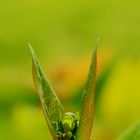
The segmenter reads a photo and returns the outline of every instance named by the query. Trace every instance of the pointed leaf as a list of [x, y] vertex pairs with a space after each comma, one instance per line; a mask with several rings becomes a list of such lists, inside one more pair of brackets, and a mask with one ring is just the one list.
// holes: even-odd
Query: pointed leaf
[[83, 94], [82, 105], [81, 111], [80, 114], [80, 120], [78, 129], [76, 135], [76, 140], [89, 140], [91, 134], [93, 122], [94, 103], [94, 94], [95, 90], [96, 74], [96, 53], [99, 40], [97, 40], [96, 45], [93, 52], [91, 63], [89, 70], [89, 72], [87, 80]]
[[57, 121], [62, 119], [64, 115], [64, 111], [63, 107], [60, 102], [58, 98], [50, 84], [42, 71], [37, 58], [33, 49], [29, 43], [30, 50], [32, 55], [32, 71], [34, 83], [37, 89], [41, 102], [44, 112], [45, 117], [49, 128], [52, 134], [54, 139], [56, 140], [57, 138], [55, 133], [55, 129], [53, 128], [53, 124]]

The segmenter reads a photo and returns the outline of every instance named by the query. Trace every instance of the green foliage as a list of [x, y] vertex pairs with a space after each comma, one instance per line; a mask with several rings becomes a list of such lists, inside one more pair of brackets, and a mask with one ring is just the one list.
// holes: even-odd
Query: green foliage
[[96, 52], [99, 40], [98, 38], [96, 45], [94, 49], [95, 49], [93, 53], [92, 58], [91, 64], [89, 70], [89, 72], [87, 80], [83, 94], [82, 105], [80, 117], [79, 127], [77, 131], [76, 138], [78, 140], [88, 140], [90, 137], [91, 132], [93, 123], [94, 104], [94, 94], [95, 90], [96, 74]]
[[83, 94], [81, 111], [80, 114], [80, 118], [78, 114], [74, 114], [69, 112], [65, 113], [62, 105], [54, 91], [44, 74], [40, 66], [37, 58], [35, 54], [33, 49], [29, 43], [29, 45], [32, 56], [32, 67], [33, 79], [36, 87], [38, 91], [41, 102], [44, 112], [45, 117], [49, 128], [51, 132], [52, 136], [54, 140], [87, 140], [90, 138], [92, 127], [93, 122], [94, 102], [95, 83], [96, 81], [96, 53], [98, 42], [97, 40], [97, 43], [94, 49], [94, 50], [88, 76], [87, 80]]
[[54, 91], [50, 85], [39, 65], [39, 63], [35, 54], [34, 51], [30, 45], [30, 49], [32, 56], [32, 61], [33, 59], [32, 68], [33, 66], [32, 70], [34, 82], [36, 87], [38, 91], [41, 102], [44, 112], [45, 117], [49, 128], [51, 132], [54, 139], [56, 140], [57, 138], [55, 131], [52, 124], [57, 121], [62, 119], [64, 115], [64, 110], [57, 96]]
[[56, 128], [55, 128], [58, 140], [75, 140], [75, 134], [78, 126], [79, 120], [79, 119], [78, 115], [73, 114], [73, 113], [68, 112], [66, 113], [65, 114], [63, 120], [59, 120], [54, 124]]
[[138, 123], [136, 124], [130, 128], [129, 128], [116, 140], [140, 140], [140, 123]]

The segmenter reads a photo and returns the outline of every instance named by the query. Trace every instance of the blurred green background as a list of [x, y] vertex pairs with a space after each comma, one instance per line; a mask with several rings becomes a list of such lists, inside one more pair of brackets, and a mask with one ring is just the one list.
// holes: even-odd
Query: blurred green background
[[140, 0], [135, 0], [131, 1], [123, 0], [111, 1], [113, 0], [100, 0], [96, 1], [88, 0], [73, 0], [69, 1], [59, 0], [26, 0], [22, 1], [14, 0], [12, 1], [6, 0], [0, 2], [0, 88], [0, 139], [3, 140], [51, 140], [50, 134], [45, 123], [45, 121], [32, 79], [31, 68], [31, 56], [28, 47], [28, 41], [33, 46], [44, 70], [65, 107], [66, 111], [70, 111], [77, 112], [80, 107], [81, 96], [88, 71], [88, 69], [94, 44], [97, 37], [101, 38], [100, 46], [98, 50], [98, 65], [97, 82], [95, 98], [95, 108], [94, 127], [91, 138], [98, 140], [113, 140], [125, 129], [130, 125], [140, 120], [140, 112], [139, 108], [140, 104], [140, 33]]

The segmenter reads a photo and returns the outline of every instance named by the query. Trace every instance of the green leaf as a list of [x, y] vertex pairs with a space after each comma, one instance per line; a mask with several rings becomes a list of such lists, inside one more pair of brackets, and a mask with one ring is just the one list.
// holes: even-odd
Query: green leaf
[[136, 124], [129, 128], [118, 138], [115, 140], [140, 140], [140, 122]]
[[95, 46], [92, 57], [91, 63], [90, 65], [88, 77], [86, 83], [85, 88], [83, 93], [82, 106], [80, 114], [80, 120], [78, 129], [76, 133], [76, 140], [89, 140], [91, 134], [93, 122], [94, 105], [94, 94], [95, 90], [96, 76], [96, 64], [97, 66], [96, 60], [97, 62], [96, 58], [97, 48], [99, 40], [100, 39], [98, 39]]
[[29, 47], [32, 55], [32, 72], [34, 83], [36, 87], [40, 98], [44, 113], [48, 126], [52, 134], [54, 140], [57, 140], [57, 135], [56, 137], [55, 129], [53, 124], [58, 121], [62, 119], [64, 115], [64, 111], [63, 107], [60, 102], [58, 98], [50, 84], [45, 76], [45, 75], [42, 70], [40, 66], [37, 58], [33, 49], [29, 43]]

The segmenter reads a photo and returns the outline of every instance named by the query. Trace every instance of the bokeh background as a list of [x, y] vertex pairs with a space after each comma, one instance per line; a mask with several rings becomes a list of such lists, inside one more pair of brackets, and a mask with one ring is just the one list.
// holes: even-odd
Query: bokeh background
[[101, 37], [100, 46], [98, 49], [98, 63], [97, 82], [95, 98], [95, 108], [94, 127], [91, 138], [97, 140], [113, 140], [128, 127], [134, 123], [140, 120], [140, 47], [140, 0], [135, 0], [131, 1], [125, 0], [77, 0], [72, 0], [68, 1], [62, 0], [25, 0], [23, 1], [13, 0], [0, 1], [0, 140], [51, 140], [50, 134], [47, 128], [45, 121], [32, 79], [31, 68], [31, 57], [28, 46], [28, 41], [33, 46], [44, 70], [67, 111], [77, 112], [80, 107], [81, 96], [87, 74], [93, 48], [97, 37]]

